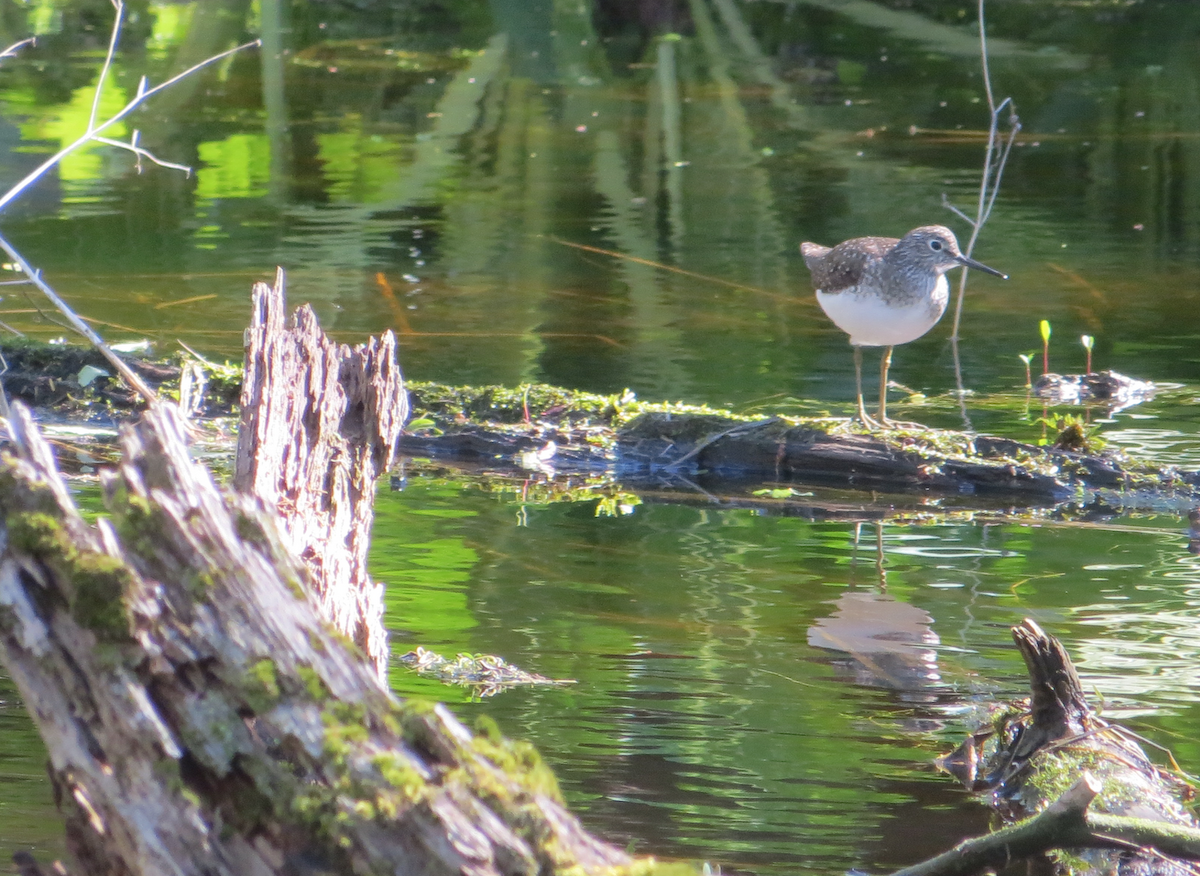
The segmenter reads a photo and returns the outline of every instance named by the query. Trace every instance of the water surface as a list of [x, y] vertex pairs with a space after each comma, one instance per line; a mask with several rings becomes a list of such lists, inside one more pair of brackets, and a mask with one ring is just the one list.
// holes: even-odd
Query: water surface
[[[195, 166], [193, 177], [135, 164], [128, 154], [94, 150], [67, 161], [5, 216], [4, 232], [111, 341], [149, 337], [166, 353], [180, 340], [208, 355], [239, 357], [250, 283], [285, 267], [293, 302], [309, 301], [337, 337], [353, 342], [390, 328], [400, 334], [403, 369], [413, 379], [512, 384], [529, 381], [758, 410], [849, 412], [854, 383], [849, 347], [817, 308], [796, 246], [941, 222], [965, 230], [941, 203], [974, 204], [987, 117], [969, 3], [859, 4], [850, 18], [827, 2], [551, 3], [546, 0], [500, 0], [364, 10], [337, 3], [143, 3], [116, 64], [106, 107], [202, 56], [260, 32], [288, 47], [280, 63], [246, 52], [135, 114], [143, 143], [164, 158]], [[598, 517], [598, 501], [534, 502], [528, 485], [409, 465], [405, 490], [381, 493], [373, 571], [386, 584], [394, 647], [495, 653], [530, 670], [578, 682], [479, 700], [394, 670], [397, 692], [447, 698], [466, 720], [484, 712], [540, 748], [590, 829], [644, 852], [692, 857], [759, 874], [885, 872], [987, 828], [987, 813], [931, 768], [933, 756], [955, 745], [985, 701], [1021, 694], [1024, 676], [1007, 628], [1028, 615], [1062, 638], [1106, 707], [1197, 769], [1200, 569], [1176, 516], [1080, 510], [1024, 524], [930, 505], [920, 524], [768, 516], [695, 497]], [[1038, 320], [1052, 322], [1052, 368], [1082, 369], [1081, 333], [1096, 336], [1095, 364], [1166, 385], [1153, 404], [1089, 416], [1118, 447], [1199, 467], [1198, 76], [1194, 61], [1200, 9], [1183, 2], [1109, 6], [994, 2], [990, 7], [995, 91], [1013, 96], [1024, 126], [975, 256], [1012, 274], [1010, 282], [972, 276], [961, 332], [968, 410], [976, 427], [1036, 441], [1050, 412], [1024, 402], [1022, 354], [1039, 349]], [[10, 41], [38, 29], [40, 46], [0, 66], [0, 178], [14, 180], [67, 141], [85, 124], [105, 24], [71, 4], [5, 4]], [[19, 847], [62, 853], [37, 737], [6, 678], [0, 681], [0, 855]], [[942, 425], [960, 424], [946, 322], [897, 352], [892, 377], [919, 395], [895, 394], [902, 415]], [[65, 333], [7, 289], [0, 319], [43, 339]], [[868, 519], [886, 515], [887, 499], [838, 495]]]

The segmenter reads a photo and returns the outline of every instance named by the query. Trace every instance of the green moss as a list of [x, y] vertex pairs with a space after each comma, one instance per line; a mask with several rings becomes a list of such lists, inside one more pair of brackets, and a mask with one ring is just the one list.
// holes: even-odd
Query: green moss
[[395, 704], [392, 708], [392, 715], [399, 723], [404, 739], [416, 748], [431, 752], [439, 747], [432, 737], [431, 726], [436, 726], [438, 719], [434, 713], [435, 704], [421, 699], [409, 698], [402, 704]]
[[204, 600], [215, 585], [216, 581], [212, 574], [206, 571], [199, 571], [189, 576], [187, 583], [189, 592], [195, 601], [199, 602]]
[[258, 545], [268, 544], [268, 539], [260, 521], [245, 512], [239, 511], [235, 516], [235, 529], [239, 538], [243, 541]]
[[354, 657], [360, 661], [365, 662], [367, 659], [365, 654], [356, 642], [355, 642], [344, 633], [336, 628], [331, 624], [325, 622], [324, 627], [325, 632], [337, 641]]
[[523, 385], [515, 388], [499, 386], [451, 386], [433, 383], [410, 383], [408, 387], [414, 419], [424, 416], [477, 419], [483, 418], [504, 423], [516, 423], [524, 421], [527, 412], [530, 419], [537, 419], [548, 411], [565, 410], [609, 421], [619, 410], [612, 397], [580, 392], [542, 384]]
[[73, 617], [83, 626], [93, 631], [101, 642], [120, 643], [129, 641], [129, 624], [126, 614], [125, 597], [133, 585], [132, 574], [123, 562], [106, 554], [79, 549], [57, 518], [46, 513], [26, 512], [9, 514], [5, 521], [11, 548], [36, 559], [69, 584], [70, 592], [68, 607]]
[[372, 765], [378, 770], [382, 779], [401, 796], [409, 801], [414, 802], [420, 799], [426, 787], [425, 780], [406, 758], [396, 752], [385, 752], [377, 755], [371, 760]]
[[343, 765], [353, 746], [368, 741], [369, 732], [366, 726], [366, 712], [364, 706], [341, 702], [333, 702], [321, 711], [322, 722], [325, 728], [324, 743], [325, 754], [337, 765]]
[[123, 641], [129, 639], [129, 626], [123, 597], [130, 588], [131, 578], [128, 568], [118, 559], [102, 554], [80, 553], [75, 556], [76, 563], [74, 578], [75, 596], [72, 608], [75, 618], [83, 625], [96, 632], [102, 639]]
[[130, 554], [150, 559], [158, 555], [162, 547], [162, 533], [165, 525], [161, 513], [156, 509], [143, 497], [128, 494], [124, 487], [119, 487], [116, 495], [110, 505], [115, 518], [116, 528], [126, 549]]
[[553, 772], [544, 762], [534, 746], [528, 742], [509, 740], [499, 735], [497, 729], [495, 738], [477, 734], [472, 743], [475, 750], [497, 766], [512, 780], [524, 790], [562, 802], [561, 792]]
[[327, 647], [325, 641], [315, 630], [309, 629], [307, 633], [309, 645], [316, 654], [327, 654]]
[[257, 714], [263, 714], [278, 702], [281, 692], [275, 662], [267, 658], [262, 658], [250, 666], [242, 688], [242, 694], [248, 706]]
[[312, 667], [305, 665], [299, 665], [296, 671], [309, 696], [317, 703], [321, 703], [328, 699], [330, 692], [320, 675]]
[[287, 587], [296, 599], [303, 601], [308, 600], [308, 594], [305, 588], [298, 578], [283, 571], [282, 575], [284, 582]]
[[568, 418], [573, 425], [603, 425], [618, 428], [645, 412], [709, 414], [742, 420], [747, 418], [722, 409], [668, 402], [640, 402], [628, 389], [621, 394], [601, 395], [542, 384], [527, 384], [513, 388], [500, 386], [452, 386], [433, 383], [415, 382], [408, 385], [413, 419], [456, 420], [463, 418], [476, 421], [485, 420], [496, 423], [513, 424], [562, 417]]

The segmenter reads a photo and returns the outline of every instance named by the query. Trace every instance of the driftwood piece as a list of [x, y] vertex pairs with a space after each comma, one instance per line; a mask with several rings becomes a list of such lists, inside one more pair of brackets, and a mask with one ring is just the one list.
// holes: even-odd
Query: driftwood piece
[[563, 807], [551, 776], [530, 748], [491, 734], [473, 736], [442, 708], [398, 702], [316, 611], [306, 567], [291, 556], [274, 526], [249, 496], [221, 493], [206, 470], [188, 458], [182, 418], [167, 404], [122, 431], [124, 461], [102, 479], [110, 521], [84, 522], [26, 410], [15, 405], [10, 425], [15, 453], [0, 460], [0, 653], [47, 745], [51, 780], [66, 820], [68, 845], [82, 874], [202, 874], [214, 876], [321, 873], [470, 874], [536, 874], [629, 864], [627, 855], [590, 837]]
[[383, 677], [388, 657], [386, 632], [383, 625], [383, 586], [370, 580], [367, 563], [376, 479], [390, 466], [396, 441], [407, 415], [407, 397], [395, 355], [395, 338], [391, 331], [356, 348], [333, 342], [323, 333], [311, 308], [305, 304], [287, 321], [283, 270], [279, 271], [273, 287], [260, 283], [254, 285], [252, 322], [246, 333], [246, 358], [234, 482], [237, 488], [260, 499], [277, 512], [289, 546], [309, 567], [323, 615], [361, 647]]
[[972, 840], [946, 854], [904, 871], [905, 876], [948, 876], [972, 872], [1022, 856], [1057, 849], [1069, 850], [1076, 861], [1069, 872], [1119, 873], [1146, 876], [1182, 876], [1195, 871], [1182, 860], [1200, 860], [1200, 828], [1180, 800], [1195, 790], [1154, 766], [1129, 732], [1100, 718], [1087, 703], [1080, 680], [1063, 645], [1028, 618], [1012, 631], [1029, 673], [1032, 694], [1027, 708], [1002, 711], [991, 725], [979, 729], [954, 752], [938, 762], [970, 790], [989, 792], [988, 802], [1007, 820], [1032, 818], [990, 836]]

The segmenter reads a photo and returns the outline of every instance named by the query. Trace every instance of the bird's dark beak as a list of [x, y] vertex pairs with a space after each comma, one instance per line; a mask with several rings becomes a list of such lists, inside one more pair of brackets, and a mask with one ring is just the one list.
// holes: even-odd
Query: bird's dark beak
[[1008, 275], [963, 255], [956, 256], [956, 261], [963, 266], [973, 268], [993, 275], [1005, 279], [1009, 279]]

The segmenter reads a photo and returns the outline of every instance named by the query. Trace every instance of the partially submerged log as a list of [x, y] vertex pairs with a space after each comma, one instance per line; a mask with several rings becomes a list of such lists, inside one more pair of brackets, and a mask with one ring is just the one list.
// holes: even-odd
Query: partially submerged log
[[707, 490], [720, 483], [793, 484], [977, 498], [981, 502], [1043, 506], [1099, 499], [1117, 505], [1184, 505], [1200, 498], [1200, 473], [1141, 463], [1114, 452], [1085, 452], [1032, 445], [1004, 438], [933, 429], [895, 429], [869, 434], [845, 420], [768, 418], [753, 420], [723, 412], [669, 405], [649, 405], [546, 387], [506, 390], [492, 387], [473, 390], [427, 385], [414, 389], [414, 410], [427, 427], [402, 436], [398, 451], [401, 455], [486, 463], [496, 470], [611, 473], [629, 489], [702, 479]]
[[254, 285], [251, 325], [246, 334], [246, 359], [234, 480], [235, 487], [259, 498], [276, 513], [289, 547], [309, 568], [323, 615], [362, 649], [383, 678], [388, 660], [387, 638], [383, 623], [383, 585], [371, 582], [367, 567], [376, 479], [391, 466], [394, 446], [407, 415], [407, 397], [395, 354], [395, 337], [391, 331], [356, 348], [335, 343], [323, 333], [310, 306], [304, 305], [287, 321], [283, 270], [279, 270], [273, 287], [260, 282]]
[[253, 499], [219, 490], [207, 471], [188, 458], [182, 419], [166, 404], [123, 430], [124, 461], [102, 479], [110, 520], [85, 523], [28, 413], [17, 405], [10, 423], [15, 454], [0, 461], [0, 654], [47, 743], [51, 781], [67, 822], [67, 843], [82, 874], [293, 874], [301, 872], [429, 874], [533, 874], [622, 867], [633, 863], [623, 852], [590, 837], [563, 807], [552, 776], [529, 746], [508, 742], [493, 732], [474, 737], [444, 709], [396, 701], [352, 647], [320, 619], [310, 594], [309, 575]]
[[988, 837], [972, 841], [943, 856], [902, 871], [905, 876], [950, 876], [1005, 864], [1014, 858], [1052, 850], [1067, 850], [1069, 858], [1058, 857], [1063, 872], [1140, 874], [1144, 876], [1181, 876], [1195, 872], [1181, 860], [1200, 861], [1200, 829], [1183, 802], [1194, 796], [1194, 788], [1151, 763], [1131, 733], [1102, 719], [1087, 703], [1080, 680], [1063, 646], [1028, 618], [1012, 632], [1030, 675], [1031, 695], [1028, 706], [999, 710], [992, 723], [977, 730], [955, 752], [939, 760], [939, 765], [960, 780], [969, 791], [988, 793], [988, 802], [1007, 820], [1034, 819]]

